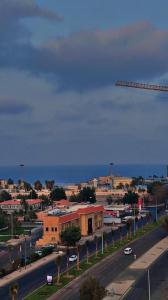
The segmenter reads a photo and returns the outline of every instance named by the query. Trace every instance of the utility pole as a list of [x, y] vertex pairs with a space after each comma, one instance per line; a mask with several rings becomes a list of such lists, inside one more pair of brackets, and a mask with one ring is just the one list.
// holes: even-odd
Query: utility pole
[[149, 268], [148, 271], [148, 299], [151, 300], [151, 292], [150, 281], [150, 277]]

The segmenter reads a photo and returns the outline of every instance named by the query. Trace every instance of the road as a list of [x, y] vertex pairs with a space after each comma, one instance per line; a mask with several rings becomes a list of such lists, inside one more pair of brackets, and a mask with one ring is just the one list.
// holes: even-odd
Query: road
[[[90, 271], [89, 270], [89, 275], [95, 276], [103, 286], [106, 286], [113, 280], [133, 262], [133, 256], [124, 256], [122, 250], [121, 250], [111, 257], [97, 265]], [[143, 254], [166, 235], [164, 231], [160, 228], [159, 228], [139, 240], [133, 242], [132, 247], [137, 256], [138, 257], [142, 255]], [[51, 298], [54, 300], [62, 300], [66, 299], [70, 300], [79, 299], [79, 288], [82, 282], [87, 278], [88, 278], [88, 274], [85, 274], [87, 275], [81, 277], [76, 280], [68, 287], [63, 290], [58, 294], [57, 294]]]
[[[46, 275], [49, 274], [55, 275], [57, 271], [56, 265], [53, 260], [42, 267], [37, 268], [36, 270], [26, 275], [18, 280], [19, 288], [19, 299], [23, 299], [23, 297], [46, 282]], [[103, 269], [97, 270], [97, 274], [101, 273], [101, 280], [102, 284], [106, 285], [106, 281], [111, 281], [111, 277], [112, 278], [118, 274], [127, 267], [128, 264], [132, 262], [132, 258], [125, 259], [121, 251], [118, 253], [116, 253], [108, 265], [103, 265]], [[163, 237], [163, 232], [158, 228], [156, 231], [149, 234], [148, 238], [144, 238], [140, 241], [134, 242], [135, 251], [137, 255], [141, 255], [157, 242]], [[0, 299], [4, 299], [6, 300], [10, 299], [9, 296], [9, 284], [0, 289]], [[86, 247], [82, 247], [80, 255], [81, 259], [85, 257], [86, 253]], [[61, 271], [64, 271], [66, 267], [66, 259], [64, 256], [62, 263]], [[91, 242], [90, 248], [90, 252], [95, 251], [95, 244]], [[115, 232], [115, 239], [119, 239], [119, 232]], [[123, 234], [127, 233], [126, 232], [125, 228], [123, 228]], [[109, 265], [113, 272], [108, 270]], [[99, 241], [99, 249], [101, 246], [101, 241]], [[103, 277], [103, 273], [109, 274]], [[111, 235], [109, 235], [109, 242], [111, 239]], [[67, 298], [68, 299], [74, 299], [72, 298]], [[110, 266], [113, 265], [113, 268]], [[66, 298], [62, 298], [63, 299], [67, 299]]]
[[[153, 266], [151, 266], [150, 271], [150, 275], [151, 295], [151, 299], [154, 300], [168, 300], [168, 252], [166, 252], [163, 256], [161, 256]], [[133, 289], [124, 298], [124, 300], [149, 300], [148, 287], [148, 283], [147, 272], [145, 272], [141, 279], [136, 283]]]

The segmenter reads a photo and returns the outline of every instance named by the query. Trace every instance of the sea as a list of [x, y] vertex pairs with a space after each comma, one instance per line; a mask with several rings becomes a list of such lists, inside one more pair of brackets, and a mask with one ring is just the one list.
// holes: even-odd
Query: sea
[[93, 178], [96, 178], [100, 176], [106, 176], [112, 173], [115, 176], [119, 176], [136, 177], [141, 176], [145, 178], [149, 178], [155, 175], [159, 177], [167, 175], [166, 165], [160, 164], [120, 164], [111, 166], [113, 167], [110, 171], [110, 165], [72, 165], [42, 166], [28, 166], [24, 165], [20, 166], [5, 166], [0, 167], [0, 179], [6, 179], [10, 178], [14, 180], [15, 184], [20, 179], [24, 180], [32, 184], [37, 180], [39, 180], [44, 184], [46, 180], [54, 180], [56, 185], [65, 185], [78, 183], [87, 181]]

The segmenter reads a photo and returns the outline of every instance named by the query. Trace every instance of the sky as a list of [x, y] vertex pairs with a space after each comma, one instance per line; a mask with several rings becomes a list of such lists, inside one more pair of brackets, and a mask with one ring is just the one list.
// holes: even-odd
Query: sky
[[50, 165], [107, 164], [112, 161], [116, 164], [131, 163], [167, 163], [168, 143], [167, 133], [168, 129], [168, 95], [164, 93], [134, 89], [115, 87], [116, 80], [125, 80], [168, 85], [168, 25], [167, 21], [168, 1], [144, 0], [139, 1], [131, 0], [70, 0], [0, 0], [0, 146], [1, 150], [0, 161], [1, 166], [22, 164], [29, 165]]

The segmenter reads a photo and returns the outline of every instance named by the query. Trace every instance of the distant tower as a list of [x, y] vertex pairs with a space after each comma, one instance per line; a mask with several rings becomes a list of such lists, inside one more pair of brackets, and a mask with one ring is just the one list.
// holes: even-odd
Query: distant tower
[[112, 161], [110, 164], [110, 173], [111, 185], [111, 189], [113, 186], [113, 173], [112, 168], [114, 164]]

